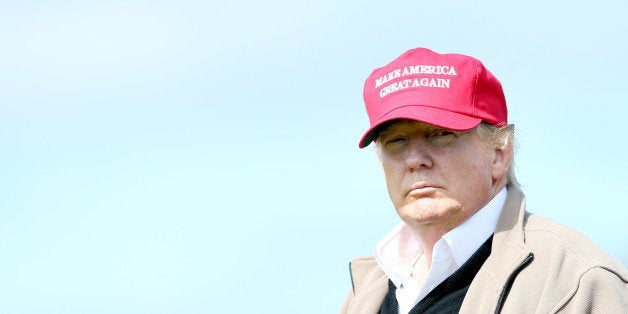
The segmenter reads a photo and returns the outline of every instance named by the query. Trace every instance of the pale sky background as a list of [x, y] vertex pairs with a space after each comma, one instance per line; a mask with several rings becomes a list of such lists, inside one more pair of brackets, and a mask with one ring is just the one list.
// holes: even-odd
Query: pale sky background
[[357, 149], [358, 141], [368, 124], [361, 97], [363, 83], [368, 74], [410, 48], [424, 46], [441, 53], [454, 52], [477, 56], [502, 81], [518, 138], [517, 173], [528, 199], [528, 209], [580, 230], [627, 266], [628, 262], [626, 118], [628, 114], [628, 2], [622, 0], [580, 1], [294, 1], [110, 1], [0, 1], [0, 246], [0, 313], [336, 313], [350, 285], [348, 263], [352, 257], [370, 254], [374, 244], [397, 222], [373, 148]]

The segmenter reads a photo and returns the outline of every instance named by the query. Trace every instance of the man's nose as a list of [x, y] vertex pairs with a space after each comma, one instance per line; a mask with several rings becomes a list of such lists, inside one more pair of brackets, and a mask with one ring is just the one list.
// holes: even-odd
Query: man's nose
[[431, 153], [429, 147], [429, 143], [424, 139], [415, 138], [410, 140], [410, 145], [407, 152], [406, 159], [406, 166], [409, 171], [416, 171], [421, 170], [421, 168], [432, 168], [432, 158]]

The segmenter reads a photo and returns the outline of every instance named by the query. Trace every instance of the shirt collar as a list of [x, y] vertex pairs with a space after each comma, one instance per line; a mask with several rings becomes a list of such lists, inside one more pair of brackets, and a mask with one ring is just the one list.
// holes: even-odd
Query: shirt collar
[[444, 235], [442, 239], [447, 242], [456, 263], [460, 268], [494, 232], [500, 214], [506, 199], [507, 191], [505, 186], [493, 199], [475, 214], [458, 226]]
[[[458, 268], [464, 264], [472, 255], [494, 232], [500, 214], [506, 199], [507, 190], [505, 186], [491, 201], [463, 223], [441, 237], [448, 245]], [[421, 251], [410, 227], [403, 222], [391, 230], [384, 238], [377, 243], [374, 249], [374, 256], [380, 267], [391, 281], [398, 287], [410, 278], [413, 266], [422, 252]]]

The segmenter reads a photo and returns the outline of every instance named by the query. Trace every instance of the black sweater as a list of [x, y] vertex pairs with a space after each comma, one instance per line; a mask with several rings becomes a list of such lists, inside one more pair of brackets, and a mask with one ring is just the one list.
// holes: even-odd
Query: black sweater
[[[426, 313], [458, 313], [468, 289], [473, 279], [491, 252], [492, 236], [487, 239], [473, 255], [456, 271], [425, 296], [419, 303], [412, 308], [409, 314]], [[395, 293], [396, 289], [395, 285], [389, 279], [389, 290], [380, 310], [380, 314], [398, 314], [398, 304]]]

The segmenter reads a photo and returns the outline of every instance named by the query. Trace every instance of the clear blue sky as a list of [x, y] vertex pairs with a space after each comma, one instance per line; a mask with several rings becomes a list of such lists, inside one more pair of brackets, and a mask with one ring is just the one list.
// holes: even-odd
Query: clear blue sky
[[358, 150], [357, 143], [368, 124], [361, 97], [363, 81], [373, 68], [383, 65], [407, 49], [422, 46], [441, 52], [458, 52], [478, 57], [503, 83], [518, 138], [517, 173], [528, 199], [528, 209], [580, 230], [622, 262], [628, 264], [626, 119], [627, 115], [628, 30], [626, 1], [430, 1], [112, 1], [3, 1], [0, 5], [0, 238], [0, 313], [336, 313], [350, 284], [347, 266], [352, 257], [370, 254], [374, 244], [398, 221], [386, 193], [383, 177], [373, 149]]

